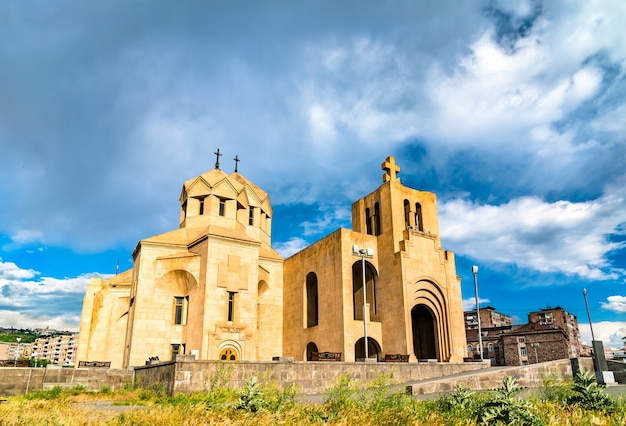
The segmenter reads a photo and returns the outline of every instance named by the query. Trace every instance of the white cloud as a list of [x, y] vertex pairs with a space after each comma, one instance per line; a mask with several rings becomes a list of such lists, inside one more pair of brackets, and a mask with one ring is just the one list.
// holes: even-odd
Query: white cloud
[[285, 242], [279, 242], [274, 244], [274, 248], [285, 258], [289, 257], [307, 247], [310, 243], [298, 237], [294, 237]]
[[456, 199], [443, 203], [440, 207], [440, 217], [442, 237], [451, 249], [457, 252], [485, 262], [497, 262], [513, 264], [543, 272], [559, 272], [571, 275], [575, 274], [588, 279], [615, 279], [619, 277], [618, 272], [611, 269], [607, 256], [610, 252], [624, 247], [624, 243], [610, 242], [606, 235], [623, 233], [619, 226], [626, 221], [626, 200], [618, 195], [608, 194], [598, 199], [585, 202], [558, 201], [550, 204], [536, 197], [517, 198], [501, 205], [482, 205], [464, 200]]
[[346, 207], [326, 206], [316, 216], [316, 220], [312, 221], [304, 221], [301, 225], [303, 228], [303, 236], [318, 236], [323, 235], [330, 230], [334, 231], [344, 225], [348, 224], [351, 218], [351, 209]]
[[101, 274], [84, 274], [77, 277], [61, 279], [46, 277], [34, 278], [41, 273], [30, 269], [23, 269], [11, 262], [4, 262], [0, 260], [0, 312], [0, 324], [20, 328], [32, 328], [49, 326], [53, 328], [64, 329], [77, 329], [79, 325], [81, 307], [86, 287], [93, 276], [106, 277]]
[[[463, 305], [463, 310], [466, 311], [476, 310], [476, 298], [472, 297], [467, 299], [463, 299], [462, 303]], [[479, 297], [479, 306], [485, 304], [490, 302], [490, 299], [484, 299]]]
[[[626, 321], [602, 321], [593, 323], [593, 334], [596, 340], [599, 340], [603, 341], [604, 347], [623, 348], [624, 344], [622, 338], [626, 336]], [[579, 327], [582, 343], [591, 347], [592, 336], [589, 324], [585, 323], [579, 323]]]
[[601, 302], [602, 309], [613, 311], [619, 313], [626, 313], [626, 296], [615, 295], [607, 297], [607, 302]]

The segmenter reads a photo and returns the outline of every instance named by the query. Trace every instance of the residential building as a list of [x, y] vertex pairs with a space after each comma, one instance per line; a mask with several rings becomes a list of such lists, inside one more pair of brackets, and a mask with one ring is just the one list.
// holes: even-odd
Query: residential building
[[574, 358], [580, 356], [582, 348], [578, 323], [576, 316], [567, 312], [563, 308], [559, 307], [552, 308], [548, 306], [548, 308], [529, 313], [528, 317], [528, 321], [546, 325], [553, 325], [563, 330], [568, 338], [569, 344], [568, 353], [570, 358]]
[[76, 358], [78, 342], [78, 332], [69, 334], [41, 337], [36, 339], [30, 346], [30, 356], [39, 360], [44, 359], [51, 363], [66, 366], [74, 366]]
[[[489, 307], [479, 308], [481, 328], [503, 327], [512, 325], [512, 321], [510, 316], [496, 311], [494, 307], [488, 306]], [[475, 310], [464, 311], [465, 325], [465, 330], [478, 329], [478, 322]]]

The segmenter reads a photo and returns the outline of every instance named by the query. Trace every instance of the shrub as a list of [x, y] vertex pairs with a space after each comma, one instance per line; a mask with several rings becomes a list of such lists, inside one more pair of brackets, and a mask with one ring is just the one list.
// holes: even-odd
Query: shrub
[[481, 407], [478, 417], [479, 424], [484, 424], [491, 425], [495, 424], [518, 425], [536, 425], [541, 424], [540, 419], [533, 412], [535, 408], [534, 404], [529, 401], [515, 397], [523, 388], [517, 384], [515, 378], [508, 376], [504, 376], [502, 387], [495, 389], [499, 394]]
[[607, 394], [602, 390], [605, 386], [598, 383], [594, 374], [585, 370], [579, 370], [575, 376], [572, 391], [573, 395], [569, 399], [569, 403], [577, 405], [586, 410], [610, 410], [614, 407], [615, 401]]
[[38, 399], [51, 400], [60, 398], [61, 394], [62, 394], [63, 390], [60, 386], [55, 386], [48, 390], [42, 390], [31, 392], [23, 396], [27, 399], [32, 400]]
[[357, 405], [361, 405], [357, 403], [358, 393], [358, 387], [355, 381], [351, 379], [347, 374], [342, 374], [335, 379], [328, 390], [324, 402], [324, 409], [328, 412], [325, 420], [332, 421], [342, 415], [344, 415]]
[[240, 396], [235, 406], [235, 408], [249, 411], [254, 413], [266, 405], [266, 403], [263, 398], [263, 392], [257, 382], [257, 377], [253, 375], [250, 379], [246, 380], [244, 388], [240, 392]]
[[541, 386], [539, 389], [538, 396], [541, 401], [548, 402], [566, 403], [571, 396], [571, 382], [564, 382], [555, 375], [546, 375], [542, 377]]

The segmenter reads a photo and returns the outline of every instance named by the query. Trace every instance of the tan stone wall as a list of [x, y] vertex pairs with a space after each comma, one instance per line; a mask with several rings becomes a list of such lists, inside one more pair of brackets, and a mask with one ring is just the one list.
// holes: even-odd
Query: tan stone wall
[[121, 368], [123, 364], [124, 344], [128, 318], [127, 314], [128, 310], [130, 294], [130, 284], [126, 278], [122, 278], [114, 284], [99, 278], [92, 278], [86, 290], [83, 306], [75, 365], [78, 365], [78, 361], [110, 361], [112, 368]]
[[[293, 382], [299, 391], [305, 394], [324, 393], [339, 376], [346, 375], [361, 384], [378, 379], [383, 375], [391, 375], [393, 383], [404, 383], [440, 377], [467, 371], [475, 371], [485, 369], [489, 364], [471, 363], [424, 363], [418, 364], [388, 363], [314, 362], [248, 362], [222, 363], [211, 361], [178, 361], [176, 367], [174, 393], [183, 393], [207, 390], [216, 376], [229, 378], [229, 386], [233, 388], [243, 387], [247, 379], [255, 376], [261, 381], [274, 383], [283, 388]], [[135, 371], [137, 383], [148, 380], [139, 376], [152, 374], [155, 378], [160, 373], [150, 373], [150, 369], [159, 369], [159, 365]]]
[[132, 384], [133, 370], [86, 368], [58, 368], [0, 368], [0, 396], [13, 396], [33, 391], [50, 389], [55, 386], [66, 387], [70, 388], [79, 385], [91, 390], [98, 390], [104, 386], [108, 386], [113, 390], [122, 388], [127, 384]]

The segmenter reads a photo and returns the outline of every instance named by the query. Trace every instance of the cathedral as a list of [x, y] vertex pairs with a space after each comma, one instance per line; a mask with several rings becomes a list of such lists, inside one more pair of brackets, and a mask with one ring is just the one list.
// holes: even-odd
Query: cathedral
[[80, 328], [77, 361], [110, 362], [112, 369], [143, 365], [150, 359], [169, 360], [178, 354], [195, 355], [197, 360], [225, 360], [268, 361], [278, 356], [291, 357], [296, 361], [314, 361], [322, 354], [331, 354], [342, 361], [383, 361], [386, 355], [401, 355], [410, 362], [429, 361], [462, 362], [466, 347], [460, 280], [456, 273], [453, 253], [441, 247], [435, 194], [402, 186], [399, 176], [400, 168], [390, 156], [382, 165], [383, 185], [352, 204], [352, 230], [341, 228], [286, 259], [271, 247], [272, 208], [268, 194], [236, 171], [229, 175], [219, 168], [219, 150], [215, 168], [184, 183], [180, 195], [180, 228], [141, 240], [133, 253], [133, 268], [108, 279], [92, 278], [85, 293]]

